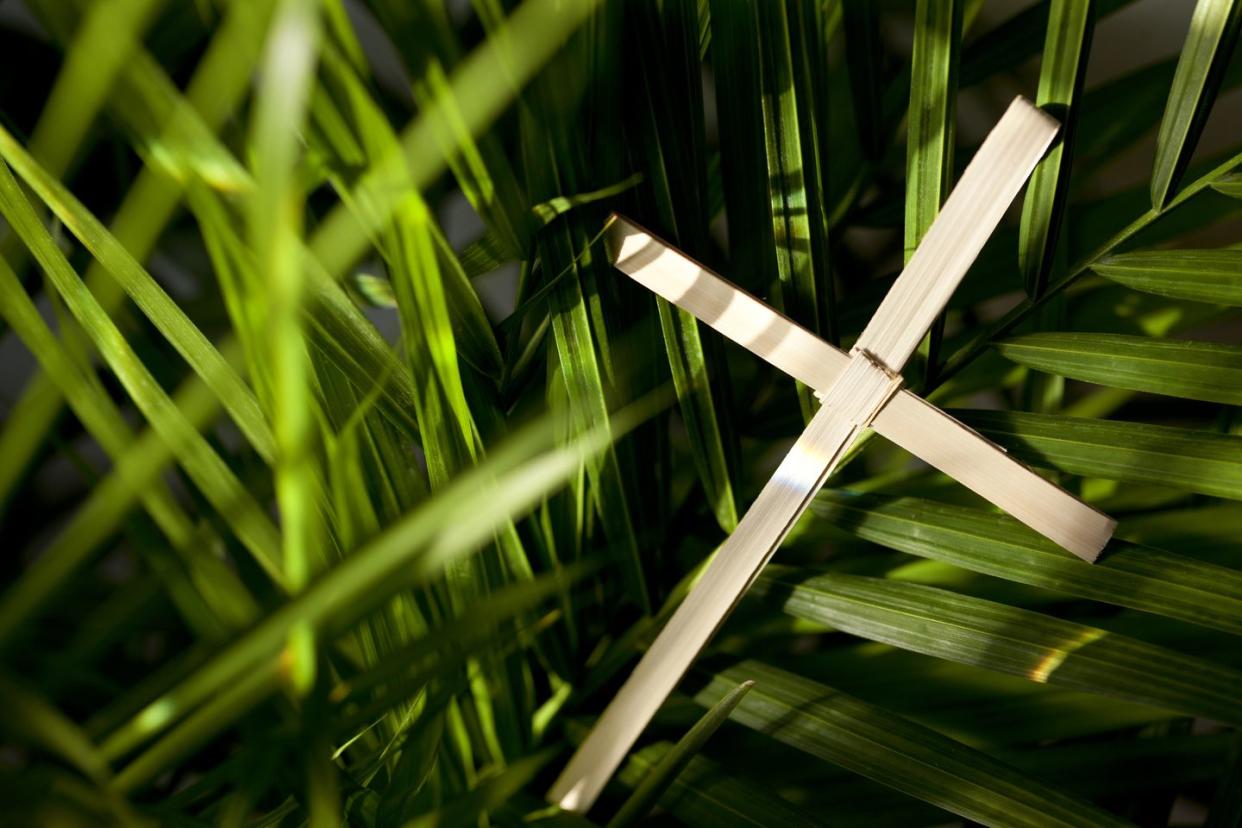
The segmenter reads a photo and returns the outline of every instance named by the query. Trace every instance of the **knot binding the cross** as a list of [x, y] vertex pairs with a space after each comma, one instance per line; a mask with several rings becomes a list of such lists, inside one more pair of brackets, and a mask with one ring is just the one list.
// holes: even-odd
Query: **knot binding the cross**
[[870, 427], [875, 418], [901, 388], [902, 376], [892, 370], [868, 350], [856, 348], [851, 353], [850, 364], [833, 385], [828, 393], [816, 393], [817, 397], [824, 406], [841, 406], [842, 416], [859, 429]]
[[549, 800], [570, 811], [586, 812], [662, 703], [768, 561], [861, 430], [869, 426], [1086, 561], [1095, 561], [1112, 534], [1115, 522], [1023, 466], [969, 428], [903, 388], [900, 372], [1054, 137], [1058, 123], [1018, 97], [982, 144], [925, 237], [847, 355], [625, 218], [612, 215], [607, 228], [607, 246], [617, 269], [811, 388], [822, 404], [737, 526], [653, 643], [549, 791]]

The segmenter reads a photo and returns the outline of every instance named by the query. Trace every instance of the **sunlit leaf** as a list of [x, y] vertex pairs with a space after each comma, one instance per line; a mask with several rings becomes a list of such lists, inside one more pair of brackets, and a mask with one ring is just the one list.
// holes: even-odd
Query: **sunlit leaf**
[[[78, 277], [36, 216], [6, 166], [0, 165], [0, 206], [11, 225], [29, 247], [64, 300], [140, 409], [165, 441], [177, 448], [182, 465], [226, 519], [240, 540], [247, 545], [256, 560], [276, 581], [282, 578], [274, 560], [279, 544], [278, 535], [270, 520], [207, 441], [191, 426], [154, 379], [112, 321], [89, 293], [85, 291]], [[15, 293], [21, 290], [15, 279], [4, 290]]]
[[[273, 0], [259, 2], [232, 4], [217, 36], [208, 47], [187, 89], [186, 104], [169, 123], [160, 125], [161, 134], [150, 138], [157, 145], [188, 121], [180, 113], [197, 111], [208, 125], [215, 128], [233, 111], [249, 81], [249, 71], [257, 57], [259, 40]], [[144, 261], [176, 209], [181, 191], [179, 181], [157, 173], [153, 168], [144, 168], [112, 220], [110, 229], [122, 246], [139, 262]], [[34, 376], [23, 394], [23, 404], [15, 408], [0, 434], [0, 454], [9, 459], [0, 472], [0, 502], [5, 501], [14, 479], [7, 474], [20, 472], [40, 445], [61, 404], [60, 393], [44, 374]], [[84, 280], [106, 311], [114, 312], [126, 294], [98, 259], [89, 264]], [[66, 348], [73, 352], [83, 351], [90, 346], [72, 326], [61, 333]], [[44, 167], [54, 179], [64, 171], [44, 160], [38, 141], [32, 141], [30, 149], [35, 159], [43, 159]], [[73, 104], [78, 116], [87, 111], [86, 103], [79, 97]], [[116, 12], [109, 9], [108, 18]]]

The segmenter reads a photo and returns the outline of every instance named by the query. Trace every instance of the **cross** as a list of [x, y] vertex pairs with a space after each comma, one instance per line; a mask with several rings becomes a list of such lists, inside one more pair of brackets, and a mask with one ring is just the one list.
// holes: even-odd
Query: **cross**
[[1116, 523], [1019, 463], [977, 433], [901, 387], [900, 372], [1057, 133], [1060, 124], [1018, 96], [982, 144], [921, 243], [847, 355], [628, 220], [613, 214], [607, 235], [616, 268], [813, 389], [822, 404], [763, 489], [639, 663], [549, 791], [548, 800], [569, 811], [586, 812], [650, 720], [765, 565], [858, 434], [868, 426], [955, 479], [1074, 554], [1093, 563], [1111, 536]]

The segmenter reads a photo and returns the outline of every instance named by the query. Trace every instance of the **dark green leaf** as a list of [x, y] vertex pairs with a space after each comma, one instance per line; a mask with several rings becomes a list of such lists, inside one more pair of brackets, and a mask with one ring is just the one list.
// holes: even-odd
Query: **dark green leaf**
[[808, 84], [799, 82], [807, 67], [799, 57], [809, 61], [809, 55], [794, 50], [791, 40], [797, 39], [799, 29], [791, 27], [785, 2], [761, 2], [756, 4], [755, 28], [759, 41], [763, 126], [769, 196], [779, 292], [775, 298], [792, 318], [817, 331], [820, 327], [820, 302], [817, 296], [818, 274], [825, 270], [826, 226], [818, 194], [818, 162], [815, 150], [815, 111]]
[[550, 750], [516, 761], [506, 768], [480, 781], [478, 785], [465, 796], [446, 803], [443, 807], [404, 823], [409, 828], [438, 828], [450, 826], [475, 824], [487, 813], [495, 809], [507, 801], [532, 780], [539, 771], [552, 757]]
[[37, 693], [5, 676], [0, 676], [0, 692], [5, 702], [0, 708], [0, 733], [18, 743], [54, 754], [98, 784], [105, 785], [110, 781], [111, 771], [96, 747], [83, 731], [55, 707]]
[[957, 73], [962, 30], [963, 0], [919, 0], [916, 11], [907, 138], [904, 240], [904, 260], [908, 261], [938, 213], [952, 183], [957, 89]]
[[972, 571], [1075, 596], [1159, 614], [1242, 635], [1242, 573], [1155, 548], [1114, 540], [1096, 565], [1084, 566], [1051, 542], [1011, 518], [993, 512], [914, 498], [891, 498], [833, 493], [821, 495], [812, 505], [813, 513], [860, 537], [900, 551], [952, 564]]
[[[758, 828], [775, 825], [787, 828], [809, 828], [822, 823], [817, 817], [804, 812], [767, 789], [701, 755], [695, 755], [659, 800], [660, 806], [688, 825], [706, 828]], [[673, 745], [665, 742], [653, 744], [632, 754], [617, 776], [624, 785], [635, 786], [672, 750]]]
[[1151, 483], [1234, 499], [1242, 499], [1242, 437], [1166, 426], [1014, 412], [959, 411], [961, 419], [1011, 451], [1019, 459], [1046, 468], [1109, 479]]
[[1100, 275], [1134, 289], [1169, 297], [1242, 307], [1242, 250], [1167, 250], [1119, 254], [1102, 259], [1091, 266]]
[[789, 567], [769, 566], [753, 587], [753, 594], [782, 606], [786, 613], [869, 639], [925, 654], [1078, 690], [1106, 695], [1230, 722], [1242, 722], [1242, 701], [1232, 689], [1242, 683], [1242, 673], [1101, 629], [923, 585], [854, 575], [809, 573]]
[[[644, 213], [650, 209], [660, 230], [691, 255], [709, 257], [707, 229], [712, 213], [707, 202], [708, 162], [705, 158], [701, 66], [697, 59], [697, 17], [699, 12], [689, 0], [680, 0], [659, 10], [654, 5], [638, 17], [644, 23], [638, 37], [662, 44], [643, 59], [641, 81], [646, 94], [637, 103], [642, 160], [650, 172], [650, 206], [643, 202]], [[659, 298], [655, 300], [665, 351], [699, 479], [722, 531], [732, 531], [738, 520], [730, 461], [736, 454], [735, 439], [726, 408], [717, 402], [727, 400], [727, 371], [719, 336], [702, 328], [692, 315]], [[661, 129], [660, 124], [677, 124], [674, 129]]]
[[735, 710], [732, 719], [797, 749], [826, 760], [905, 793], [985, 824], [1013, 826], [1120, 826], [1126, 823], [1092, 806], [1042, 784], [985, 755], [900, 716], [848, 696], [832, 688], [755, 661], [746, 661], [712, 674], [708, 684], [694, 698], [703, 705], [714, 704], [741, 681], [754, 680], [757, 686]]
[[1223, 763], [1223, 771], [1207, 820], [1204, 824], [1206, 828], [1227, 828], [1238, 825], [1242, 820], [1242, 735], [1235, 734], [1227, 762]]
[[879, 6], [868, 0], [842, 0], [846, 59], [855, 122], [864, 152], [870, 160], [877, 160], [881, 156], [883, 123], [881, 103], [883, 99], [881, 74], [884, 51], [879, 32]]
[[753, 686], [753, 682], [744, 682], [717, 702], [711, 708], [671, 749], [664, 754], [645, 776], [617, 813], [608, 823], [608, 828], [619, 828], [637, 823], [645, 818], [651, 809], [700, 751], [711, 736], [729, 717], [738, 704]]
[[995, 347], [1005, 357], [1019, 364], [1052, 374], [1118, 388], [1231, 404], [1242, 404], [1242, 347], [1203, 342], [1188, 342], [1111, 334], [1041, 333], [1015, 337], [998, 342]]

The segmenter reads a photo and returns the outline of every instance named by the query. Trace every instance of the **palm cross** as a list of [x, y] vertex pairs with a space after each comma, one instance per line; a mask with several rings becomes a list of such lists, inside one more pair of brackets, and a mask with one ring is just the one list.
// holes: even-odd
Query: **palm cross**
[[845, 354], [627, 220], [613, 215], [608, 234], [616, 268], [815, 390], [822, 405], [680, 607], [666, 625], [550, 790], [549, 799], [569, 811], [586, 812], [669, 693], [762, 569], [859, 433], [868, 426], [947, 474], [1076, 555], [1093, 562], [1112, 534], [1116, 523], [1033, 472], [948, 415], [902, 388], [900, 372], [1055, 136], [1059, 124], [1020, 96], [1014, 101], [978, 151], [919, 246], [851, 350]]

